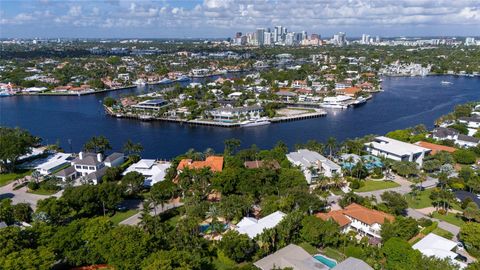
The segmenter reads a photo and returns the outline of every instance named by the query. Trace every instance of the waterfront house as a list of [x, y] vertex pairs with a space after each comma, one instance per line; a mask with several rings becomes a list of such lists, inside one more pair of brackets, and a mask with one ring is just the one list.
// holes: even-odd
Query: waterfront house
[[476, 129], [480, 128], [480, 117], [461, 117], [458, 119], [459, 123], [465, 124], [468, 128], [470, 128]]
[[73, 166], [70, 166], [57, 172], [54, 175], [56, 178], [64, 182], [76, 179], [79, 175], [79, 174]]
[[459, 133], [457, 130], [451, 128], [445, 127], [436, 127], [432, 132], [432, 138], [436, 140], [455, 140]]
[[455, 142], [455, 143], [461, 147], [465, 147], [465, 148], [477, 146], [480, 141], [478, 138], [462, 134], [460, 134], [456, 137]]
[[186, 168], [191, 169], [196, 169], [209, 168], [213, 172], [221, 172], [223, 169], [224, 158], [221, 156], [210, 156], [205, 159], [205, 161], [193, 161], [190, 159], [182, 159], [179, 163], [177, 167], [177, 172], [180, 173]]
[[285, 102], [290, 102], [294, 101], [295, 97], [297, 97], [297, 94], [292, 92], [286, 91], [279, 91], [274, 94], [280, 98], [280, 100], [281, 100]]
[[260, 160], [256, 160], [254, 161], [245, 161], [244, 164], [245, 168], [252, 169], [267, 168], [277, 170], [281, 168], [277, 160], [264, 160], [266, 161]]
[[135, 105], [133, 105], [130, 107], [137, 109], [151, 111], [158, 111], [168, 106], [169, 105], [168, 102], [160, 98], [156, 99], [155, 99], [143, 101]]
[[336, 93], [340, 95], [344, 95], [352, 97], [355, 97], [358, 92], [359, 94], [362, 90], [361, 88], [357, 87], [353, 86], [355, 87], [349, 87], [341, 89], [337, 89], [336, 92]]
[[244, 117], [247, 118], [255, 118], [260, 117], [261, 113], [264, 111], [262, 107], [257, 105], [252, 105], [254, 106], [236, 107], [227, 106], [225, 107], [219, 108], [209, 111], [209, 115], [212, 117], [214, 121], [223, 122], [233, 122], [238, 120]]
[[307, 82], [306, 80], [294, 80], [291, 85], [292, 88], [304, 88], [308, 87]]
[[315, 215], [325, 221], [330, 220], [336, 221], [343, 233], [347, 233], [349, 231], [356, 231], [359, 235], [381, 240], [381, 226], [387, 221], [394, 221], [394, 216], [377, 210], [370, 209], [356, 203], [352, 203], [343, 209], [331, 211], [327, 213], [318, 213]]
[[115, 152], [105, 158], [104, 162], [106, 167], [117, 167], [124, 163], [125, 159], [125, 155], [122, 153]]
[[423, 141], [420, 141], [414, 144], [417, 145], [421, 147], [427, 148], [431, 150], [430, 154], [434, 155], [439, 152], [441, 151], [445, 151], [451, 153], [452, 153], [457, 150], [455, 149], [457, 148], [441, 145], [436, 144]]
[[148, 186], [150, 187], [159, 182], [164, 181], [167, 169], [171, 167], [171, 163], [167, 162], [158, 162], [153, 159], [141, 159], [141, 160], [129, 166], [121, 175], [125, 175], [131, 172], [137, 172], [141, 174], [145, 177], [144, 186]]
[[407, 161], [416, 162], [420, 167], [423, 163], [423, 158], [432, 150], [420, 146], [400, 141], [383, 136], [375, 137], [373, 141], [365, 144], [366, 151], [374, 156], [383, 157], [398, 161]]
[[247, 234], [249, 238], [253, 239], [258, 235], [262, 233], [266, 229], [270, 229], [275, 227], [282, 221], [286, 214], [280, 211], [277, 211], [273, 213], [260, 219], [256, 219], [252, 217], [245, 217], [235, 226], [235, 230], [242, 234]]
[[315, 181], [318, 177], [322, 176], [331, 177], [335, 175], [341, 176], [341, 167], [337, 164], [316, 152], [305, 149], [301, 149], [295, 152], [292, 152], [286, 155], [288, 160], [295, 166], [299, 166], [303, 173], [305, 177], [308, 184], [310, 184]]
[[460, 255], [455, 252], [457, 247], [457, 243], [437, 235], [433, 233], [430, 233], [411, 247], [421, 252], [425, 256], [430, 257], [432, 256], [441, 259], [449, 259], [460, 267], [460, 269], [464, 269], [467, 265], [463, 262], [459, 261]]
[[[102, 153], [90, 153], [80, 152], [77, 158], [70, 162], [73, 168], [74, 167], [78, 175], [86, 177], [88, 180], [94, 184], [98, 184], [100, 182], [108, 167], [115, 167], [121, 164], [119, 161], [123, 158], [123, 154], [118, 153], [114, 153], [109, 156], [104, 160]], [[61, 172], [60, 175], [65, 175], [69, 173], [67, 172]], [[67, 167], [65, 170], [69, 169]], [[107, 163], [104, 161], [107, 160]]]
[[57, 153], [55, 154], [50, 156], [43, 162], [34, 168], [42, 175], [48, 175], [65, 166], [69, 164], [70, 162], [71, 154], [63, 153]]
[[311, 255], [298, 245], [290, 244], [283, 248], [278, 250], [274, 253], [267, 256], [259, 260], [254, 263], [255, 266], [262, 270], [282, 269], [305, 270], [325, 270], [329, 269], [328, 267], [317, 260]]

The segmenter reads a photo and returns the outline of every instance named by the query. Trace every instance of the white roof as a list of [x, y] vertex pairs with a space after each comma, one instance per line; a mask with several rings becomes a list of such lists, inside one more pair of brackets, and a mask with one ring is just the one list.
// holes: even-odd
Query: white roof
[[140, 173], [145, 176], [145, 180], [144, 185], [151, 186], [156, 183], [164, 180], [166, 173], [167, 169], [171, 166], [171, 163], [165, 162], [159, 163], [152, 159], [142, 159], [136, 163], [129, 166], [121, 175], [125, 175], [130, 172], [134, 171]]
[[245, 217], [236, 225], [236, 229], [239, 233], [246, 234], [252, 239], [263, 232], [266, 229], [274, 228], [283, 218], [286, 215], [282, 212], [278, 211], [258, 220], [249, 217]]
[[384, 136], [377, 136], [374, 141], [364, 144], [369, 147], [371, 146], [376, 149], [386, 152], [401, 156], [409, 155], [424, 152], [428, 152], [432, 150], [423, 147], [389, 138]]
[[335, 102], [339, 102], [346, 101], [352, 99], [350, 96], [340, 95], [337, 96], [327, 97], [324, 98], [324, 101], [333, 102], [331, 101]]
[[416, 249], [426, 256], [434, 256], [440, 258], [450, 258], [453, 260], [458, 255], [450, 250], [457, 246], [457, 243], [432, 233], [430, 233], [414, 245], [413, 244], [413, 249]]
[[286, 155], [287, 157], [292, 163], [299, 164], [305, 169], [313, 166], [317, 166], [319, 162], [326, 165], [327, 166], [332, 169], [336, 169], [339, 170], [340, 166], [332, 161], [323, 156], [316, 152], [305, 149], [301, 149], [296, 152], [292, 152]]
[[49, 157], [42, 163], [36, 167], [36, 169], [42, 172], [47, 172], [56, 167], [69, 162], [67, 159], [70, 157], [70, 154], [60, 153], [56, 153], [56, 154]]

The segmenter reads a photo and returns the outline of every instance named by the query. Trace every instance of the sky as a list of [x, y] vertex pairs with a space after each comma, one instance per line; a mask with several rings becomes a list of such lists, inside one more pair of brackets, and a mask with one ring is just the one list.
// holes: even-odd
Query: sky
[[0, 0], [0, 38], [150, 38], [220, 38], [233, 37], [236, 32], [254, 32], [256, 28], [282, 25], [290, 31], [298, 32], [304, 30], [309, 34], [316, 33], [324, 37], [328, 37], [339, 31], [346, 32], [347, 36], [358, 37], [364, 33], [386, 37], [405, 36], [480, 36], [480, 0], [296, 0], [102, 0]]

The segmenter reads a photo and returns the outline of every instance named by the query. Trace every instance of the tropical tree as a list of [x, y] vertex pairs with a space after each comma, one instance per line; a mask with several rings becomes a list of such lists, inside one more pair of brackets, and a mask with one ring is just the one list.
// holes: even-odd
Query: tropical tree
[[8, 171], [13, 171], [19, 158], [24, 155], [31, 153], [31, 148], [40, 142], [40, 139], [35, 137], [31, 135], [28, 131], [17, 128], [0, 127], [0, 170], [4, 169]]
[[108, 139], [104, 136], [93, 136], [92, 138], [85, 143], [83, 147], [84, 151], [89, 152], [100, 153], [105, 154], [105, 152], [112, 149], [112, 148]]
[[141, 143], [135, 143], [129, 139], [128, 139], [123, 146], [123, 151], [129, 156], [133, 154], [135, 155], [139, 155], [143, 150], [144, 149]]
[[326, 145], [329, 151], [329, 157], [332, 158], [334, 153], [337, 146], [337, 142], [335, 138], [333, 137], [329, 137], [327, 140]]

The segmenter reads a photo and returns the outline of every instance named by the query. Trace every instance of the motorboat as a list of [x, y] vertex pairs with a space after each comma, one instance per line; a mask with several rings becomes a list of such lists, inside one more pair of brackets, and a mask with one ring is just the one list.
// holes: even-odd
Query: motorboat
[[271, 123], [268, 118], [264, 117], [262, 118], [252, 119], [241, 122], [240, 125], [242, 127], [251, 127], [267, 125], [271, 124]]
[[447, 81], [443, 81], [442, 79], [441, 84], [444, 85], [450, 85], [454, 83]]
[[167, 84], [172, 83], [172, 80], [171, 80], [167, 78], [163, 78], [163, 79], [159, 81], [159, 84]]
[[137, 85], [141, 86], [146, 84], [146, 82], [142, 79], [138, 79], [133, 83], [136, 85]]
[[348, 96], [342, 95], [338, 95], [340, 96], [326, 97], [324, 98], [322, 103], [320, 103], [320, 106], [324, 108], [343, 109], [349, 108], [347, 102], [351, 100], [352, 98]]

